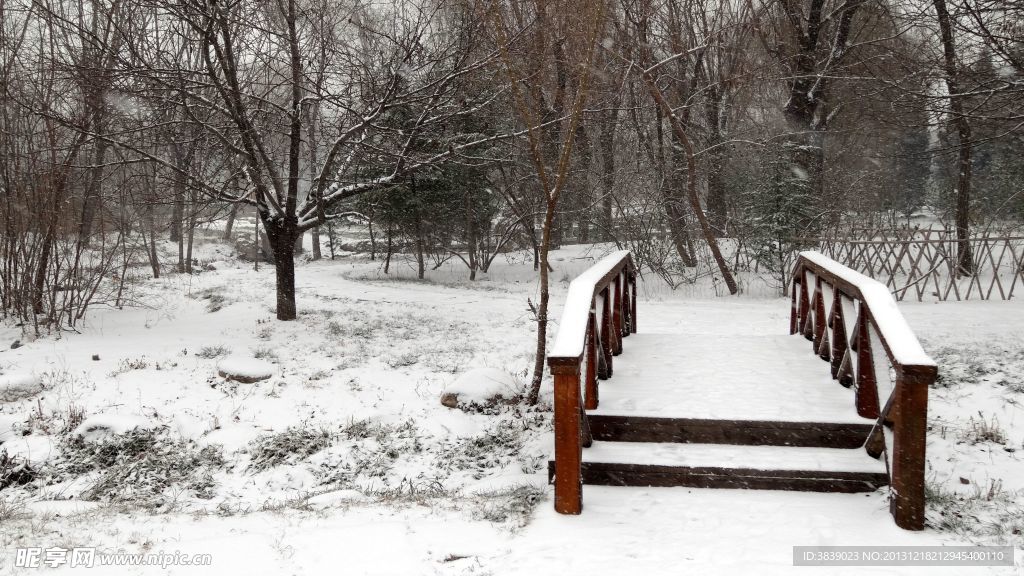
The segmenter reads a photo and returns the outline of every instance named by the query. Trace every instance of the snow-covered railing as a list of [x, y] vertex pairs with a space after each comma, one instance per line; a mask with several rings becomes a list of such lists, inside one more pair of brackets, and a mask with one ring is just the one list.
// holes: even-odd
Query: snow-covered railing
[[899, 310], [895, 300], [886, 286], [814, 251], [801, 252], [793, 270], [792, 302], [790, 332], [800, 333], [813, 342], [814, 353], [831, 364], [832, 377], [845, 386], [855, 388], [855, 407], [861, 416], [877, 420], [864, 448], [874, 457], [885, 456], [892, 494], [890, 510], [898, 526], [919, 531], [924, 525], [925, 440], [928, 390], [937, 377], [937, 365], [924, 351]]
[[[619, 251], [606, 256], [570, 283], [555, 342], [547, 358], [554, 382], [555, 474], [555, 510], [564, 514], [579, 514], [582, 509], [581, 467], [582, 447], [590, 443], [584, 410], [598, 408], [598, 379], [611, 378], [613, 356], [622, 353], [622, 338], [636, 332], [636, 270], [629, 251]], [[581, 375], [584, 389], [581, 403]]]

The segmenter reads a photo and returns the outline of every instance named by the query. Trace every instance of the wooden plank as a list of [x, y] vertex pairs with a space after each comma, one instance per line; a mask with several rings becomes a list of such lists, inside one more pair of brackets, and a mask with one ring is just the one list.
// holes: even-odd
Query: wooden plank
[[644, 417], [609, 415], [587, 415], [593, 440], [604, 441], [698, 443], [706, 444], [767, 445], [809, 447], [856, 448], [863, 446], [872, 428], [870, 423], [861, 424], [822, 422], [793, 422]]
[[[632, 464], [584, 462], [582, 468], [583, 483], [591, 485], [650, 487], [681, 487], [804, 491], [849, 493], [870, 492], [888, 484], [888, 477], [883, 473], [806, 470], [762, 470], [738, 468], [664, 466]], [[556, 486], [558, 481], [556, 472], [555, 477]]]

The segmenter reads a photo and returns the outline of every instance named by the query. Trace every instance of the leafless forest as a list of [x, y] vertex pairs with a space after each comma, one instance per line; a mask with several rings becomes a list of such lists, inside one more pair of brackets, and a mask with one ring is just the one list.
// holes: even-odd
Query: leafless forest
[[[250, 257], [272, 263], [277, 273], [277, 318], [295, 318], [295, 263], [304, 235], [313, 235], [311, 259], [330, 258], [347, 249], [337, 230], [362, 227], [370, 239], [356, 247], [389, 265], [395, 253], [414, 256], [421, 273], [441, 260], [460, 259], [473, 279], [500, 254], [514, 249], [532, 252], [541, 287], [536, 310], [542, 347], [547, 315], [548, 251], [564, 243], [610, 242], [632, 250], [641, 268], [674, 286], [710, 276], [727, 294], [739, 291], [736, 272], [753, 268], [784, 278], [793, 251], [826, 238], [842, 238], [872, 230], [868, 239], [928, 222], [952, 238], [957, 276], [972, 276], [980, 264], [969, 239], [979, 232], [1009, 234], [1024, 215], [1024, 4], [1017, 0], [737, 0], [492, 1], [488, 0], [417, 0], [393, 3], [337, 0], [0, 0], [0, 292], [0, 313], [40, 331], [73, 327], [91, 306], [124, 306], [125, 284], [142, 274], [193, 273], [195, 230], [216, 220]], [[177, 259], [161, 259], [157, 246], [177, 242]], [[231, 235], [236, 219], [255, 225], [255, 231]]]

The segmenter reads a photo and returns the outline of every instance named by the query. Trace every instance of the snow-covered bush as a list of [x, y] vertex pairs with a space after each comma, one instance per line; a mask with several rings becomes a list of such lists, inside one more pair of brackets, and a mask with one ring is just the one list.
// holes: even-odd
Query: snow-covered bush
[[279, 433], [263, 435], [253, 440], [247, 450], [251, 457], [248, 469], [254, 471], [262, 471], [286, 463], [293, 464], [302, 460], [313, 454], [330, 446], [334, 440], [334, 436], [330, 431], [323, 429], [313, 429], [297, 427], [290, 427]]
[[196, 354], [197, 357], [205, 359], [213, 359], [229, 355], [231, 353], [231, 349], [223, 345], [217, 345], [213, 346], [203, 346]]
[[60, 444], [60, 455], [43, 470], [47, 483], [59, 482], [88, 473], [95, 473], [95, 479], [80, 495], [84, 500], [131, 503], [153, 508], [164, 508], [173, 503], [174, 495], [183, 489], [200, 498], [212, 498], [215, 483], [211, 474], [226, 463], [219, 447], [211, 446], [200, 448], [190, 441], [172, 437], [164, 427], [156, 428], [136, 428], [120, 434], [111, 434], [93, 440], [79, 435], [71, 435]]
[[528, 524], [537, 505], [545, 499], [547, 491], [536, 486], [528, 485], [520, 485], [499, 490], [479, 493], [472, 499], [474, 506], [473, 515], [474, 519], [509, 525], [513, 528], [522, 528]]
[[[385, 424], [364, 420], [353, 422], [343, 429], [340, 435], [345, 442], [338, 452], [327, 455], [318, 465], [317, 473], [322, 484], [342, 488], [365, 488], [374, 481], [384, 481], [384, 490], [397, 489], [386, 485], [388, 478], [399, 459], [421, 453], [423, 449], [422, 433], [412, 420], [396, 425]], [[391, 480], [399, 485], [416, 480], [402, 476]], [[378, 487], [371, 489], [378, 491], [383, 488]], [[424, 482], [417, 482], [417, 487]]]

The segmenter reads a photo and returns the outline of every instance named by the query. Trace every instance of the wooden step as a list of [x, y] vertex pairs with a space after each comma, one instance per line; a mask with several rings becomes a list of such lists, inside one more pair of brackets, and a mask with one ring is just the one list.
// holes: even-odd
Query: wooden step
[[[792, 490], [830, 492], [870, 492], [889, 483], [884, 463], [871, 458], [860, 448], [848, 449], [814, 448], [779, 446], [745, 446], [702, 444], [606, 442], [595, 442], [592, 447], [583, 451], [582, 478], [584, 484], [616, 486], [636, 486]], [[551, 461], [548, 474], [554, 475], [554, 465]]]
[[761, 470], [738, 468], [671, 466], [608, 463], [584, 463], [581, 468], [583, 484], [613, 486], [678, 487], [776, 490], [850, 493], [871, 492], [889, 483], [885, 473], [803, 471], [799, 470]]
[[844, 448], [857, 448], [863, 445], [872, 428], [871, 423], [797, 422], [738, 420], [723, 420], [596, 414], [588, 414], [588, 421], [593, 439], [599, 441], [696, 443], [762, 446], [768, 445], [783, 446]]

